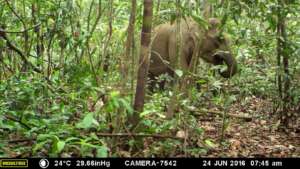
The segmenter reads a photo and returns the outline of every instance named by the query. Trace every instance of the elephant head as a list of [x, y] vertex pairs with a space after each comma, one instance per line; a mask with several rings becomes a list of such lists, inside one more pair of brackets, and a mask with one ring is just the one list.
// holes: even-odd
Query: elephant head
[[229, 78], [233, 76], [237, 71], [237, 64], [236, 60], [232, 55], [230, 50], [229, 43], [228, 39], [224, 36], [222, 32], [219, 28], [220, 23], [219, 20], [215, 19], [216, 18], [213, 18], [209, 19], [209, 28], [205, 33], [204, 37], [203, 37], [201, 46], [199, 51], [198, 51], [201, 58], [202, 58], [206, 61], [215, 65], [227, 64], [227, 70], [223, 71], [224, 72], [219, 71], [220, 74], [225, 78]]

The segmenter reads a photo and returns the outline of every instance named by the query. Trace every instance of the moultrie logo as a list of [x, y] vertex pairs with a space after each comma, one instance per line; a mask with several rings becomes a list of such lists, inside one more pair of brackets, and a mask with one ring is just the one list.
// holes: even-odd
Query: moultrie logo
[[47, 168], [49, 165], [49, 161], [46, 159], [41, 159], [39, 162], [39, 166], [42, 168]]

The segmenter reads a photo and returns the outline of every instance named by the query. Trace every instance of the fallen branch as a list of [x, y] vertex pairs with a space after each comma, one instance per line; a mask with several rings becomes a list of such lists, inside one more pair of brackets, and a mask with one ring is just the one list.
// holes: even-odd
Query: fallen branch
[[31, 129], [31, 127], [25, 123], [24, 123], [20, 120], [15, 118], [15, 117], [7, 115], [4, 115], [5, 118], [12, 121], [17, 122], [29, 130]]
[[10, 143], [14, 143], [27, 142], [31, 142], [35, 140], [36, 139], [17, 139], [15, 140], [9, 140], [6, 142]]
[[167, 135], [151, 134], [135, 133], [97, 133], [97, 136], [104, 137], [148, 137], [159, 138], [168, 139], [166, 138], [174, 139], [183, 140], [184, 138], [173, 136]]
[[[223, 116], [223, 112], [212, 110], [192, 110], [193, 114], [196, 115], [200, 116], [209, 114], [213, 114]], [[246, 115], [242, 115], [227, 113], [226, 117], [227, 116], [235, 118], [244, 119], [246, 121], [251, 121], [253, 120], [251, 119], [255, 117], [252, 117]]]

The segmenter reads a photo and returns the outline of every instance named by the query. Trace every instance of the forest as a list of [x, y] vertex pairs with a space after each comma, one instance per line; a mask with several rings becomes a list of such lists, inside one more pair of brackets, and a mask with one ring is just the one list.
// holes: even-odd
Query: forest
[[259, 157], [300, 157], [300, 0], [295, 0], [0, 0], [0, 157], [16, 158], [37, 157], [99, 157]]

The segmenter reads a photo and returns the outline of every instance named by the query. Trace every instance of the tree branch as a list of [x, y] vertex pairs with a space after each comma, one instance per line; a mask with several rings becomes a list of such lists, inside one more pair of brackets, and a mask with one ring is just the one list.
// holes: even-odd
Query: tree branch
[[42, 24], [40, 23], [37, 24], [29, 28], [19, 31], [8, 31], [0, 28], [0, 34], [3, 33], [15, 33], [13, 34], [23, 33], [28, 31], [32, 29], [34, 29]]
[[0, 37], [1, 37], [5, 40], [8, 47], [10, 49], [14, 51], [18, 54], [19, 54], [21, 58], [25, 64], [30, 66], [31, 67], [32, 67], [35, 72], [41, 73], [41, 70], [40, 70], [36, 67], [30, 62], [28, 60], [25, 55], [21, 50], [22, 49], [17, 48], [9, 39], [6, 35], [6, 32], [4, 31], [0, 31]]

